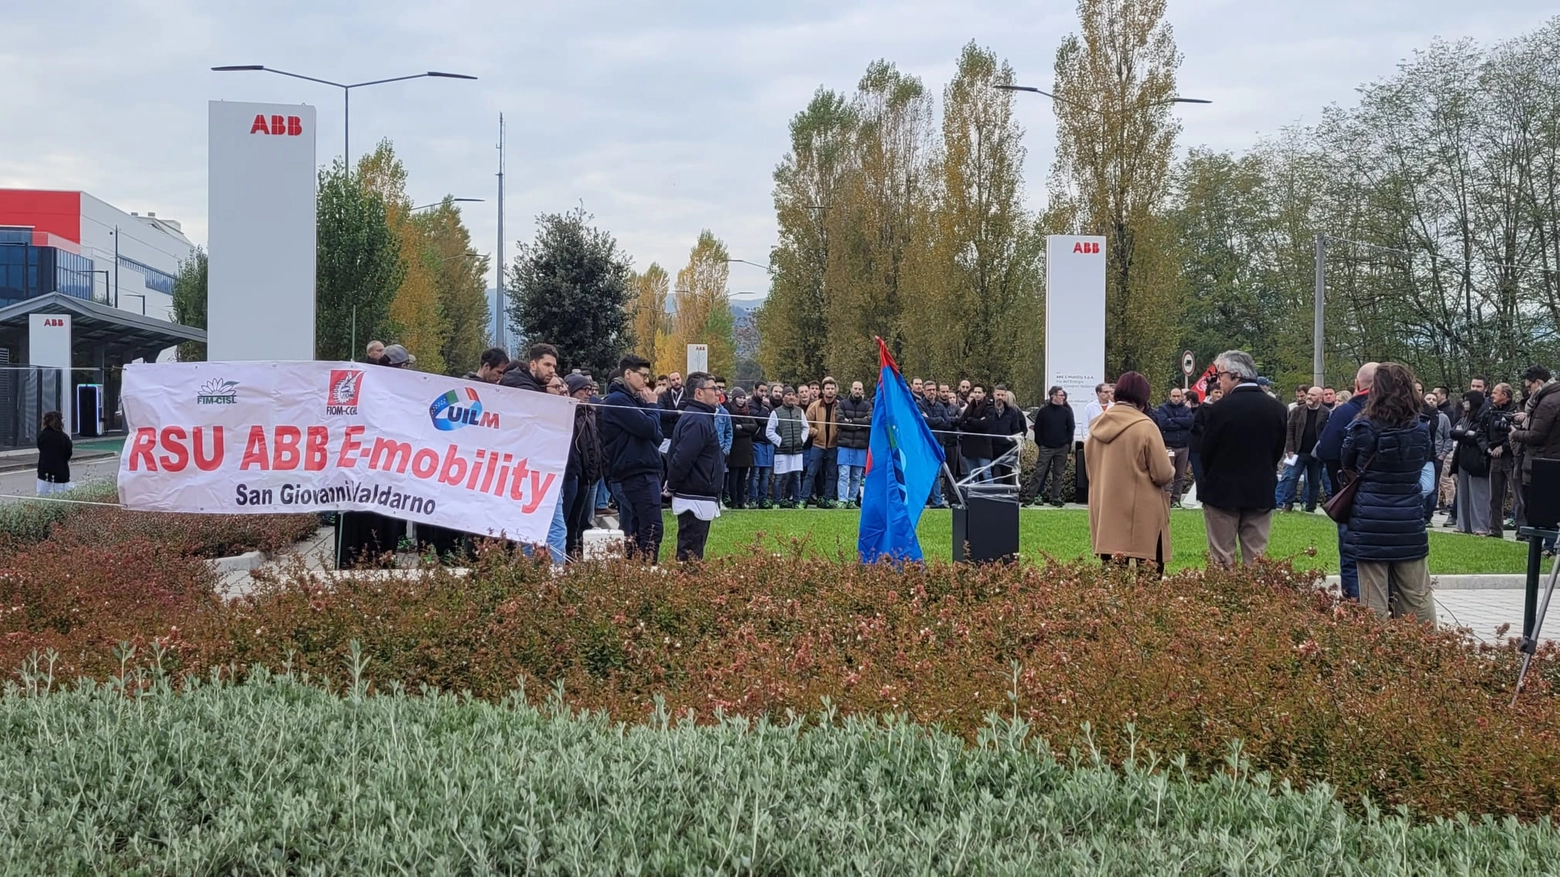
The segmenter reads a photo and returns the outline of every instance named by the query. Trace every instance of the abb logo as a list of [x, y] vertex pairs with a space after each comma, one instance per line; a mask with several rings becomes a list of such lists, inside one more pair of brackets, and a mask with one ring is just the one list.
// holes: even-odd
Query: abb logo
[[65, 323], [64, 319], [56, 317], [52, 318], [46, 318], [43, 322], [44, 327], [64, 327]]
[[1076, 242], [1072, 252], [1076, 254], [1096, 254], [1100, 253], [1100, 244], [1096, 242]]
[[256, 114], [251, 127], [250, 134], [261, 133], [276, 136], [300, 136], [303, 131], [300, 117], [275, 115], [267, 116], [263, 114]]

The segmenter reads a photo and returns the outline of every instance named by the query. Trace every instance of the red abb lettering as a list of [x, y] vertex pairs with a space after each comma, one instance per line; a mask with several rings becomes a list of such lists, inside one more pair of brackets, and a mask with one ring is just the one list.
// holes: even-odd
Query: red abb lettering
[[1097, 242], [1076, 242], [1072, 252], [1076, 254], [1099, 254], [1101, 245]]
[[301, 117], [293, 116], [271, 115], [268, 120], [267, 116], [263, 114], [257, 114], [252, 122], [250, 134], [261, 133], [276, 136], [300, 136], [303, 132]]

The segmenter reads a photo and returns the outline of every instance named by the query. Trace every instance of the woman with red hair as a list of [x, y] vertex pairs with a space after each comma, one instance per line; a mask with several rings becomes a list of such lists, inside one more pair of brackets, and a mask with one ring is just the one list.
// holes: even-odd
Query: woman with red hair
[[1171, 558], [1168, 494], [1162, 489], [1174, 479], [1174, 469], [1158, 426], [1147, 413], [1152, 391], [1146, 378], [1138, 372], [1126, 372], [1115, 381], [1115, 404], [1091, 423], [1084, 456], [1088, 466], [1090, 524], [1092, 551], [1106, 561], [1124, 563], [1130, 559], [1156, 564], [1161, 573]]

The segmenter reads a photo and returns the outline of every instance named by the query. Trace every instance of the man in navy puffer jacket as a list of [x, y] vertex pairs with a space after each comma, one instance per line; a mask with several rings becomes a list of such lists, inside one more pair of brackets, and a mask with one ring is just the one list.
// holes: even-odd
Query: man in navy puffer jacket
[[1173, 453], [1174, 479], [1165, 489], [1170, 494], [1172, 508], [1179, 508], [1185, 487], [1185, 479], [1189, 463], [1191, 430], [1195, 419], [1196, 409], [1186, 404], [1183, 390], [1177, 388], [1170, 391], [1168, 400], [1156, 409], [1153, 416], [1161, 431], [1166, 447]]

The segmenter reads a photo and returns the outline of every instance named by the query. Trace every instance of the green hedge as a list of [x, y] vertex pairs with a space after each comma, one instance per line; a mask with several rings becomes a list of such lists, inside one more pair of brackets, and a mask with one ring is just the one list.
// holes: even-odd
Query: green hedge
[[897, 721], [819, 718], [782, 724], [728, 720], [702, 727], [658, 713], [637, 727], [567, 714], [556, 705], [537, 710], [518, 697], [496, 704], [436, 693], [369, 695], [359, 682], [337, 696], [290, 676], [198, 685], [181, 692], [141, 675], [50, 692], [34, 668], [0, 700], [0, 846], [7, 850], [6, 869], [21, 873], [644, 873], [1156, 873], [1323, 872], [1387, 874], [1548, 872], [1560, 861], [1560, 838], [1547, 822], [1525, 826], [1512, 819], [1416, 822], [1366, 806], [1363, 817], [1350, 816], [1324, 786], [1301, 793], [1249, 774], [1233, 752], [1229, 772], [1199, 783], [1141, 753], [1117, 771], [1083, 755], [1054, 758], [1017, 723], [994, 717], [974, 748], [944, 733]]

